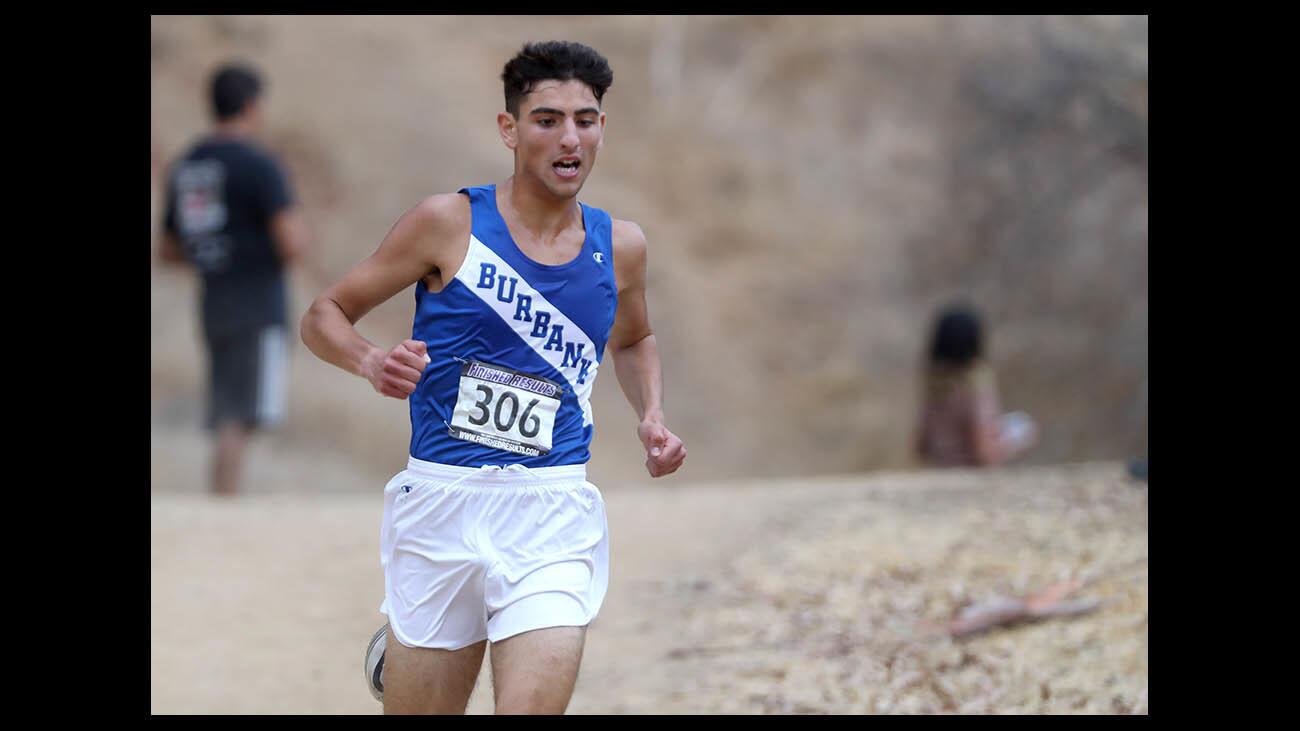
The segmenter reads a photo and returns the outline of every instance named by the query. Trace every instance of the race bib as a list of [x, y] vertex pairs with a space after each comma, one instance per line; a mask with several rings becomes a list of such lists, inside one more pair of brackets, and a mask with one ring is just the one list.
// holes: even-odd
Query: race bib
[[562, 387], [547, 379], [499, 366], [468, 360], [462, 366], [457, 402], [449, 426], [449, 432], [452, 437], [528, 456], [546, 455], [551, 449], [555, 418], [561, 403]]

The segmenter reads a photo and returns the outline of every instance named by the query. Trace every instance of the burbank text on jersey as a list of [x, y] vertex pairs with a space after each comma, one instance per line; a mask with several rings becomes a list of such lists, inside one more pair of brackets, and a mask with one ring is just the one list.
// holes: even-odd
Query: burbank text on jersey
[[[564, 342], [563, 337], [564, 326], [560, 324], [551, 324], [552, 314], [545, 310], [537, 310], [535, 322], [529, 333], [530, 337], [545, 339], [543, 349], [563, 352], [562, 367], [571, 367], [581, 362], [581, 369], [577, 376], [578, 385], [584, 384], [592, 361], [581, 357], [585, 346], [583, 342]], [[498, 283], [496, 296], [498, 301], [509, 304], [515, 301], [518, 278], [496, 273], [496, 265], [486, 262], [480, 262], [481, 272], [476, 288], [493, 290], [494, 281]], [[512, 319], [525, 322], [534, 322], [534, 318], [530, 312], [534, 296], [529, 294], [519, 294], [516, 310]], [[505, 292], [507, 279], [509, 283], [509, 293]]]

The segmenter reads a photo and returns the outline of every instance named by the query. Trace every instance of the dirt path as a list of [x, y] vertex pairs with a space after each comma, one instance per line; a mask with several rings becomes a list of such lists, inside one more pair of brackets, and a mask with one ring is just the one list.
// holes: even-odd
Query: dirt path
[[[605, 489], [611, 536], [611, 589], [590, 637], [571, 713], [947, 712], [1146, 712], [1146, 488], [1119, 478], [1117, 464], [988, 473], [910, 473], [765, 483]], [[151, 709], [156, 713], [379, 713], [362, 682], [360, 664], [365, 642], [379, 622], [382, 579], [376, 555], [380, 499], [346, 493], [257, 495], [221, 503], [196, 494], [154, 494], [151, 500]], [[1060, 576], [1109, 570], [1114, 574], [1089, 588], [1110, 603], [1090, 617], [1011, 629], [961, 643], [917, 639], [913, 629], [918, 618], [944, 619], [957, 605], [995, 591], [1031, 590]], [[468, 711], [492, 712], [486, 667]]]

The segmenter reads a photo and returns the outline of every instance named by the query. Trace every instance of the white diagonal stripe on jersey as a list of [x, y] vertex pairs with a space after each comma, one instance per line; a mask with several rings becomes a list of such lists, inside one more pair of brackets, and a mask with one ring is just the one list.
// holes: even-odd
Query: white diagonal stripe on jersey
[[[466, 259], [455, 277], [489, 307], [535, 352], [554, 367], [565, 379], [573, 390], [583, 413], [583, 427], [593, 423], [590, 396], [599, 366], [593, 341], [582, 329], [548, 301], [521, 275], [494, 251], [471, 234]], [[582, 345], [582, 355], [574, 366], [563, 368], [564, 348], [558, 351], [543, 349], [554, 325], [562, 326], [563, 341]], [[518, 280], [511, 302], [501, 302], [497, 295], [500, 280], [495, 278], [491, 289], [478, 287], [483, 262], [496, 267], [495, 275], [507, 277], [507, 292], [510, 277]], [[534, 321], [515, 320], [515, 316], [519, 294], [527, 294], [533, 299], [529, 312]], [[531, 336], [537, 312], [543, 310], [551, 314], [546, 337]], [[591, 361], [584, 384], [578, 384], [577, 379], [583, 357]]]

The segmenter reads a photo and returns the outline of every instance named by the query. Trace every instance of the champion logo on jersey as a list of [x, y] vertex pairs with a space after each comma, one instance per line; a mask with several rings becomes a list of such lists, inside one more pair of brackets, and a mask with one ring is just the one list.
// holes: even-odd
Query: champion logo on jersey
[[596, 262], [602, 264], [604, 263], [604, 256], [602, 252], [594, 252], [593, 257]]

